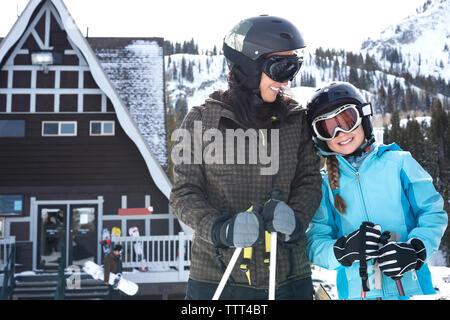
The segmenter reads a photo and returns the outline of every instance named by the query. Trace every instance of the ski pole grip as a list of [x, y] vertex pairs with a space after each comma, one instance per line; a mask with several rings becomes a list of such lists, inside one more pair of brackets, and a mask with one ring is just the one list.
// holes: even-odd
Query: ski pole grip
[[[396, 232], [384, 231], [380, 238], [380, 242], [384, 245], [388, 243], [389, 242], [395, 242], [399, 240], [400, 239], [400, 235]], [[403, 286], [401, 280], [402, 277], [392, 277], [392, 278], [395, 282], [400, 296], [405, 296], [405, 294]]]

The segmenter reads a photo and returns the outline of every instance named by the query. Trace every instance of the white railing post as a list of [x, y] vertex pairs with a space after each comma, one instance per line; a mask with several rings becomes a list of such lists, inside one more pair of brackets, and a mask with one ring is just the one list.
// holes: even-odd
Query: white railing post
[[178, 255], [178, 270], [179, 280], [183, 280], [184, 276], [184, 268], [185, 260], [184, 262], [185, 248], [185, 239], [184, 232], [179, 232], [179, 237], [178, 242], [179, 240], [178, 250], [179, 254]]
[[11, 236], [3, 239], [0, 239], [0, 255], [4, 256], [0, 258], [1, 261], [0, 266], [0, 271], [4, 271], [2, 270], [7, 266], [10, 253], [12, 249], [12, 244], [15, 244], [15, 236]]

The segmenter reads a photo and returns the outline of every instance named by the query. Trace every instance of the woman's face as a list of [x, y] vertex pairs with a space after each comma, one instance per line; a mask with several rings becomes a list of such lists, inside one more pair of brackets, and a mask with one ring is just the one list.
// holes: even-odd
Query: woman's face
[[[267, 103], [271, 103], [275, 101], [278, 94], [279, 94], [281, 86], [286, 86], [288, 83], [288, 81], [281, 83], [277, 82], [273, 80], [268, 76], [264, 73], [262, 73], [259, 89], [260, 89], [261, 98]], [[278, 52], [270, 54], [269, 56], [274, 55], [293, 55], [295, 51], [284, 51], [282, 52]]]
[[362, 125], [359, 125], [356, 129], [348, 133], [346, 133], [339, 131], [337, 135], [334, 139], [327, 141], [327, 145], [331, 151], [344, 155], [347, 155], [352, 153], [361, 146], [365, 139], [364, 131]]

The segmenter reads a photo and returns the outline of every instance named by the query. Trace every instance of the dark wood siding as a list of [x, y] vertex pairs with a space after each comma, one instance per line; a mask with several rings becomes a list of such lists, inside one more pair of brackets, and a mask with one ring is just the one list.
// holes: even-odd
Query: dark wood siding
[[[144, 207], [145, 195], [150, 195], [156, 213], [168, 213], [168, 200], [154, 184], [143, 158], [135, 145], [123, 130], [114, 114], [48, 114], [8, 115], [2, 114], [1, 119], [26, 119], [26, 129], [25, 138], [0, 138], [0, 193], [17, 193], [37, 197], [41, 200], [47, 196], [49, 200], [94, 199], [99, 195], [105, 196], [104, 214], [116, 214], [121, 206], [121, 195], [130, 196], [127, 207]], [[77, 137], [41, 137], [42, 121], [77, 121]], [[115, 120], [115, 136], [89, 136], [89, 124], [91, 120]]]

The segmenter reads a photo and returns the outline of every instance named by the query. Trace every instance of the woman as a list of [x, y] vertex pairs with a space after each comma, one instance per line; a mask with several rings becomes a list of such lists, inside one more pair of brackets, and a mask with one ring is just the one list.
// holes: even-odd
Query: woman
[[[315, 153], [303, 111], [295, 102], [283, 97], [283, 89], [300, 69], [302, 60], [294, 51], [305, 46], [302, 36], [290, 22], [282, 18], [267, 16], [260, 16], [240, 21], [225, 38], [223, 48], [230, 70], [228, 80], [229, 88], [224, 92], [214, 92], [201, 107], [193, 107], [186, 116], [181, 127], [195, 137], [191, 145], [183, 151], [193, 161], [174, 164], [174, 184], [169, 203], [179, 219], [196, 231], [192, 245], [190, 274], [186, 299], [211, 299], [236, 247], [254, 249], [233, 270], [230, 279], [221, 296], [222, 299], [267, 299], [269, 272], [265, 242], [265, 231], [278, 232], [276, 299], [312, 299], [313, 291], [310, 266], [305, 252], [306, 242], [303, 225], [307, 224], [320, 203], [321, 195], [318, 157]], [[211, 145], [205, 145], [205, 136], [215, 136], [214, 143], [226, 141], [225, 145], [214, 148], [215, 152], [210, 152]], [[195, 141], [202, 144], [201, 156], [206, 154], [210, 156], [198, 161], [198, 145]]]
[[380, 298], [385, 299], [404, 299], [410, 295], [434, 294], [430, 272], [426, 263], [437, 249], [447, 225], [447, 215], [443, 208], [443, 199], [435, 190], [430, 175], [412, 158], [410, 153], [402, 151], [395, 143], [390, 145], [375, 145], [370, 117], [372, 113], [371, 107], [353, 85], [336, 81], [316, 91], [308, 105], [307, 117], [317, 149], [326, 157], [326, 169], [323, 173], [322, 191], [323, 195], [321, 204], [310, 224], [307, 233], [308, 243], [307, 252], [312, 263], [330, 269], [337, 269], [337, 286], [340, 299]]

